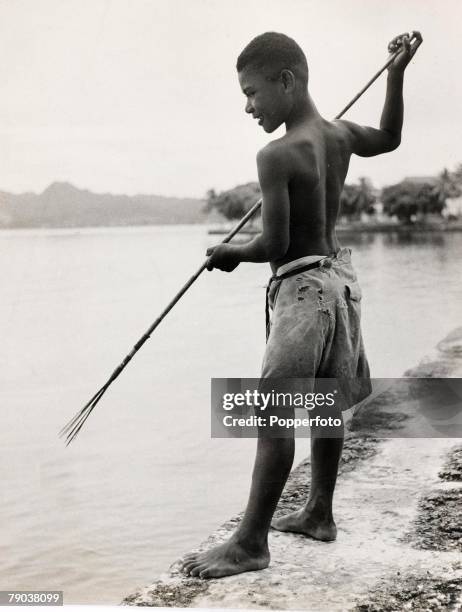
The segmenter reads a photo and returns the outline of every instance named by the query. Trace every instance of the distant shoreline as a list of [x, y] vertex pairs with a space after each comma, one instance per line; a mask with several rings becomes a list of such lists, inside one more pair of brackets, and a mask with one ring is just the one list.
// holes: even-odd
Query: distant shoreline
[[205, 200], [194, 198], [180, 198], [143, 194], [128, 196], [123, 194], [95, 193], [85, 189], [80, 189], [67, 182], [53, 182], [40, 194], [32, 193], [14, 194], [0, 191], [0, 228], [14, 229], [65, 228], [170, 224], [202, 224], [208, 221], [208, 215], [204, 210]]
[[206, 228], [205, 224], [194, 223], [178, 223], [174, 224], [115, 225], [73, 226], [39, 226], [5, 227], [0, 227], [0, 236], [10, 235], [45, 233], [64, 235], [75, 235], [81, 233], [96, 233], [108, 232], [121, 233], [125, 231], [134, 232], [140, 232], [150, 230], [157, 228], [161, 230], [170, 231], [186, 231], [192, 228], [201, 228], [203, 232]]

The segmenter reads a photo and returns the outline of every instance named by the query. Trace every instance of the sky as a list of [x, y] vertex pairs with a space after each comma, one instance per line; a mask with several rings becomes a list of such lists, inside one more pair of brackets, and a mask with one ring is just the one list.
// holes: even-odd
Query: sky
[[[453, 0], [223, 0], [0, 0], [0, 190], [18, 193], [26, 191], [42, 192], [52, 181], [67, 181], [92, 191], [133, 194], [146, 193], [186, 197], [203, 197], [208, 189], [224, 190], [256, 179], [255, 155], [268, 141], [283, 134], [283, 128], [269, 136], [244, 112], [245, 98], [239, 88], [235, 67], [236, 57], [251, 38], [265, 31], [280, 31], [294, 38], [305, 49], [310, 69], [310, 91], [322, 116], [332, 118], [386, 61], [388, 40], [405, 31], [420, 30], [425, 40], [405, 75], [405, 122], [401, 147], [392, 153], [371, 159], [353, 158], [347, 182], [367, 175], [378, 188], [406, 177], [431, 175], [462, 162], [460, 115], [462, 111], [462, 46], [460, 42], [462, 3]], [[344, 117], [365, 125], [378, 126], [385, 90], [383, 76]]]

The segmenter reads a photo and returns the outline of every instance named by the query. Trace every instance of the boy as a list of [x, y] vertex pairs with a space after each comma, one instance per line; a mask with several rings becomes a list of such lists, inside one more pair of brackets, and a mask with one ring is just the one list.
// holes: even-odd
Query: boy
[[[221, 244], [208, 250], [208, 267], [230, 272], [241, 262], [270, 262], [273, 273], [267, 297], [273, 312], [261, 378], [339, 378], [363, 381], [346, 390], [348, 407], [353, 405], [370, 393], [369, 370], [360, 332], [360, 290], [350, 259], [350, 249], [340, 249], [335, 230], [341, 195], [351, 155], [372, 156], [395, 150], [400, 144], [403, 115], [402, 91], [404, 71], [414, 52], [407, 34], [394, 38], [389, 47], [392, 52], [401, 47], [401, 52], [389, 68], [386, 97], [379, 130], [341, 120], [330, 122], [322, 118], [308, 92], [308, 68], [305, 55], [295, 41], [282, 34], [270, 32], [254, 38], [238, 57], [237, 66], [240, 85], [247, 100], [245, 110], [270, 134], [285, 122], [286, 135], [267, 144], [257, 155], [258, 176], [262, 192], [262, 233], [249, 243], [242, 245]], [[309, 499], [301, 510], [271, 521], [293, 462], [294, 438], [259, 435], [249, 501], [242, 521], [233, 536], [222, 545], [205, 552], [184, 556], [182, 568], [187, 575], [211, 578], [266, 568], [270, 559], [267, 538], [269, 528], [300, 533], [322, 541], [333, 541], [337, 535], [332, 513], [332, 500], [343, 442], [343, 429], [325, 438], [321, 429], [313, 427], [311, 433], [311, 489]], [[420, 33], [413, 34], [420, 41]]]

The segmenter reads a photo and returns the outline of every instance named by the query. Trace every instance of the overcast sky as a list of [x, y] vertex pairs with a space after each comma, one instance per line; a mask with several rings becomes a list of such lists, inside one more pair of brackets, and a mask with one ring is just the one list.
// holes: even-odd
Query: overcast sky
[[[327, 118], [334, 116], [386, 60], [388, 40], [406, 30], [421, 29], [425, 41], [408, 69], [405, 82], [405, 125], [402, 145], [396, 152], [373, 159], [353, 159], [348, 180], [368, 175], [378, 187], [410, 175], [429, 175], [462, 162], [461, 130], [462, 88], [461, 2], [457, 0], [118, 0], [0, 0], [0, 139], [0, 191], [42, 191], [50, 182], [61, 179], [94, 191], [132, 194], [141, 193], [202, 197], [208, 188], [224, 189], [256, 179], [255, 154], [270, 138], [244, 111], [245, 99], [239, 88], [235, 70], [235, 58], [251, 38], [267, 30], [281, 31], [295, 38], [307, 54], [310, 70], [310, 90], [321, 113]], [[378, 125], [386, 80], [382, 77], [346, 117], [364, 124]]]

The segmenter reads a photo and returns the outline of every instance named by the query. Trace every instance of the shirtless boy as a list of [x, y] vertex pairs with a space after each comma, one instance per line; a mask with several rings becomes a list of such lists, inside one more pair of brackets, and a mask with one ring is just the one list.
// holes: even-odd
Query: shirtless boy
[[[397, 36], [390, 44], [391, 51], [401, 47], [401, 51], [389, 68], [386, 96], [379, 129], [359, 126], [349, 121], [327, 121], [319, 113], [308, 91], [308, 68], [305, 56], [296, 42], [282, 34], [269, 32], [252, 39], [237, 60], [239, 82], [246, 99], [245, 109], [269, 134], [285, 123], [286, 135], [269, 143], [257, 155], [258, 176], [262, 192], [262, 233], [245, 245], [222, 244], [208, 250], [208, 267], [230, 272], [242, 262], [269, 262], [276, 279], [270, 284], [269, 301], [273, 311], [262, 371], [262, 378], [348, 378], [365, 381], [366, 385], [351, 391], [348, 405], [353, 405], [369, 393], [369, 371], [360, 332], [360, 290], [350, 258], [350, 249], [341, 249], [335, 230], [342, 190], [352, 154], [368, 157], [392, 151], [400, 145], [403, 117], [403, 81], [404, 71], [414, 52], [408, 35]], [[268, 533], [270, 526], [281, 531], [297, 532], [318, 540], [331, 541], [337, 536], [332, 513], [332, 500], [343, 443], [343, 431], [327, 438], [314, 426], [311, 433], [311, 492], [306, 504], [298, 511], [271, 521], [292, 465], [294, 454], [294, 437], [259, 436], [249, 501], [242, 522], [227, 542], [206, 552], [186, 555], [182, 567], [186, 575], [213, 578], [266, 568], [269, 564]]]

